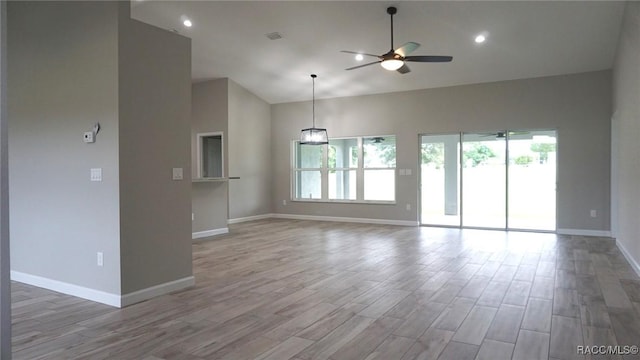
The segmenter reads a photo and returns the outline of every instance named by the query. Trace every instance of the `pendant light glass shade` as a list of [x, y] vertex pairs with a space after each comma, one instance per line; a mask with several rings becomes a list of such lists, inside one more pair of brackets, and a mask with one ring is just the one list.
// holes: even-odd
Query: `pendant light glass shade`
[[311, 76], [313, 82], [312, 115], [312, 126], [313, 127], [301, 130], [300, 144], [313, 145], [319, 145], [328, 144], [328, 139], [327, 130], [324, 128], [316, 128], [315, 125], [315, 78], [318, 76], [312, 73]]
[[328, 138], [326, 129], [322, 128], [309, 128], [301, 130], [300, 144], [317, 145], [328, 144]]

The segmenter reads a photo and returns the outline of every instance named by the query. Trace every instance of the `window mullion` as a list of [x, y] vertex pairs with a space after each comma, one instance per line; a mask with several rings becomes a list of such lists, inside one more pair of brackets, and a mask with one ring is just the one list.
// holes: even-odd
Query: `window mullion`
[[358, 154], [356, 174], [356, 198], [359, 202], [364, 200], [364, 167], [363, 138], [358, 136]]
[[321, 199], [325, 201], [328, 200], [328, 163], [328, 145], [323, 145], [323, 151], [322, 162], [320, 172], [321, 170]]

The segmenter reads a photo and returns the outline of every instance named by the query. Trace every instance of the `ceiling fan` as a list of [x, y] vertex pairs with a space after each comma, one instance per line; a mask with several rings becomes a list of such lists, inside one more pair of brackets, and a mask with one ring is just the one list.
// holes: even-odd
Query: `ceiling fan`
[[408, 56], [421, 45], [415, 42], [407, 42], [395, 50], [394, 51], [393, 32], [393, 15], [397, 13], [397, 8], [392, 6], [387, 8], [387, 12], [391, 18], [391, 50], [383, 55], [376, 55], [345, 50], [341, 51], [345, 53], [375, 57], [380, 60], [373, 62], [348, 68], [345, 70], [351, 70], [360, 68], [379, 63], [384, 68], [391, 71], [397, 70], [400, 74], [405, 74], [411, 71], [406, 62], [448, 62], [452, 61], [452, 56]]
[[506, 138], [506, 136], [528, 135], [530, 133], [527, 131], [508, 131], [508, 133], [503, 131], [498, 132], [486, 134], [487, 135], [482, 135], [482, 137], [494, 137], [497, 139], [501, 139]]

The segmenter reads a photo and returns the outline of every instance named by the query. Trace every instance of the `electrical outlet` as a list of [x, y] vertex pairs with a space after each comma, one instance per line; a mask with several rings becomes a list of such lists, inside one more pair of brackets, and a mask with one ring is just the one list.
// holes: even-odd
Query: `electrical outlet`
[[287, 201], [286, 200], [282, 200], [282, 205], [285, 206], [287, 205]]
[[406, 206], [406, 210], [409, 211], [411, 210], [411, 204], [407, 203]]
[[97, 266], [102, 267], [103, 265], [103, 252], [97, 252]]
[[405, 169], [405, 173], [407, 176], [412, 175], [412, 169]]
[[591, 211], [590, 209], [590, 215], [592, 218], [596, 218], [597, 216], [597, 211], [592, 209]]
[[191, 218], [191, 219], [193, 222], [195, 218], [195, 214], [194, 213], [190, 214], [192, 215]]

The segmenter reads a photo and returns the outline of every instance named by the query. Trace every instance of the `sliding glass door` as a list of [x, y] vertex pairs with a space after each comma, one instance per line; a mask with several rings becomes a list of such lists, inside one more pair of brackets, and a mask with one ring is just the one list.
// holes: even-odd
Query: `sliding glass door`
[[450, 135], [425, 135], [421, 137], [421, 201], [422, 207], [421, 222], [425, 224], [455, 226], [460, 226], [460, 155], [460, 134]]
[[422, 135], [420, 139], [421, 171], [420, 175], [421, 211], [421, 223], [425, 225], [553, 231], [556, 227], [556, 132], [552, 130], [506, 131], [437, 135]]
[[463, 213], [462, 226], [469, 227], [500, 228], [506, 228], [506, 167], [505, 163], [506, 145], [506, 137], [504, 131], [495, 133], [481, 133], [463, 134], [462, 192], [463, 196], [462, 203]]
[[556, 229], [556, 131], [530, 131], [514, 132], [509, 135], [509, 158], [508, 227], [514, 229], [524, 229], [547, 230], [552, 231]]

